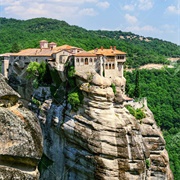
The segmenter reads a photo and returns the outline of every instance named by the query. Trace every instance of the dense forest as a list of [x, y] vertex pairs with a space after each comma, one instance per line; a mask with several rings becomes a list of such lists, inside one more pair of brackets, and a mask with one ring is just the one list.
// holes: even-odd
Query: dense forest
[[[161, 70], [138, 70], [139, 74], [139, 81], [140, 97], [147, 97], [148, 106], [153, 113], [157, 123], [163, 132], [166, 142], [166, 147], [168, 151], [170, 159], [171, 167], [176, 180], [178, 180], [180, 175], [180, 152], [179, 154], [180, 146], [180, 93], [179, 95], [180, 89], [180, 65], [176, 64], [178, 65], [173, 69], [165, 68]], [[126, 72], [125, 74], [127, 82], [126, 92], [129, 96], [134, 97], [134, 91], [135, 87], [136, 75], [137, 71], [136, 70], [132, 72]]]
[[42, 18], [31, 19], [26, 21], [13, 19], [0, 18], [0, 53], [11, 52], [15, 52], [21, 49], [32, 47], [39, 47], [39, 40], [45, 39], [51, 42], [55, 42], [59, 45], [67, 44], [79, 47], [81, 47], [85, 50], [90, 50], [99, 47], [103, 46], [108, 49], [111, 46], [115, 46], [119, 49], [127, 53], [127, 61], [126, 65], [129, 67], [138, 67], [145, 64], [152, 63], [168, 63], [167, 57], [175, 57], [180, 56], [180, 47], [175, 44], [157, 39], [141, 37], [137, 35], [130, 32], [114, 31], [89, 31], [80, 27], [76, 26], [72, 26], [63, 21], [56, 20], [52, 19]]
[[[39, 41], [44, 39], [50, 42], [55, 42], [59, 45], [67, 44], [83, 48], [85, 50], [89, 50], [103, 46], [108, 49], [111, 46], [115, 46], [119, 49], [127, 53], [127, 60], [126, 67], [131, 68], [129, 67], [137, 68], [142, 65], [150, 63], [161, 63], [168, 64], [167, 57], [180, 57], [180, 46], [169, 42], [149, 37], [141, 37], [130, 32], [114, 31], [89, 31], [77, 26], [71, 26], [64, 21], [42, 18], [31, 19], [26, 21], [13, 19], [0, 18], [0, 54], [7, 52], [16, 52], [22, 49], [39, 47]], [[158, 124], [163, 131], [167, 143], [166, 147], [169, 153], [170, 160], [172, 169], [176, 180], [178, 180], [180, 173], [180, 152], [179, 154], [180, 146], [180, 93], [179, 95], [180, 87], [180, 66], [178, 63], [175, 68], [169, 69], [165, 68], [162, 70], [139, 70], [139, 81], [140, 97], [147, 97], [149, 107], [152, 111]], [[129, 96], [134, 97], [134, 93], [136, 77], [136, 71], [131, 72], [125, 72], [127, 83], [126, 91]]]

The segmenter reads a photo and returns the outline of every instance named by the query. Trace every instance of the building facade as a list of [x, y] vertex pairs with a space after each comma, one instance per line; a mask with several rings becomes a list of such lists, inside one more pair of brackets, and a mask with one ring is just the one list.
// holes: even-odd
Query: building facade
[[88, 52], [83, 52], [75, 54], [74, 57], [75, 70], [80, 72], [84, 72], [95, 71], [101, 75], [102, 76], [110, 78], [119, 77], [123, 77], [123, 66], [126, 60], [126, 53], [118, 50], [114, 47], [111, 46], [109, 49], [105, 49], [102, 47], [99, 49], [92, 50]]
[[87, 52], [80, 48], [68, 45], [57, 46], [57, 44], [53, 42], [49, 43], [45, 40], [40, 41], [40, 42], [40, 48], [33, 48], [22, 50], [18, 53], [5, 54], [0, 56], [4, 56], [4, 60], [2, 64], [2, 74], [7, 77], [11, 75], [12, 73], [21, 76], [25, 72], [26, 68], [30, 62], [40, 62], [45, 61], [49, 63], [53, 67], [62, 73], [64, 71], [65, 63], [72, 60], [75, 67], [76, 72], [83, 73], [92, 72], [96, 72], [105, 77], [112, 78], [118, 77], [123, 78], [123, 66], [126, 59], [126, 53], [118, 50], [114, 47], [111, 46], [109, 49], [104, 49], [102, 46], [99, 50], [98, 48]]

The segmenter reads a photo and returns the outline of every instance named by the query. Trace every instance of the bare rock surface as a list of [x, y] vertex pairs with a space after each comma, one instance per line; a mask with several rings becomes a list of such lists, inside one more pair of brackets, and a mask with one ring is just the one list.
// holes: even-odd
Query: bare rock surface
[[[11, 106], [5, 107], [0, 107], [0, 179], [5, 180], [16, 179], [20, 179], [24, 180], [29, 179], [36, 180], [34, 179], [39, 179], [39, 173], [37, 167], [42, 155], [42, 135], [38, 120], [32, 112], [25, 108], [21, 106], [16, 101], [16, 104]], [[9, 96], [19, 96], [18, 94], [13, 92]], [[8, 87], [7, 83], [4, 87]], [[2, 83], [5, 84], [5, 81]]]
[[[114, 102], [115, 97], [112, 88], [103, 86], [99, 83], [90, 84], [81, 77], [78, 81], [80, 85], [80, 88], [84, 95], [83, 103], [77, 112], [73, 112], [65, 99], [59, 104], [55, 104], [50, 100], [46, 100], [41, 107], [43, 107], [40, 112], [41, 121], [41, 126], [43, 131], [44, 141], [44, 154], [46, 155], [47, 159], [53, 162], [42, 170], [40, 179], [48, 178], [50, 180], [90, 180], [88, 179], [95, 180], [146, 180], [170, 180], [174, 178], [169, 167], [169, 160], [168, 155], [165, 149], [165, 142], [161, 132], [156, 124], [151, 111], [146, 107], [144, 107], [144, 112], [146, 113], [146, 117], [140, 121], [136, 120], [123, 105], [124, 104]], [[120, 82], [117, 81], [120, 87]]]

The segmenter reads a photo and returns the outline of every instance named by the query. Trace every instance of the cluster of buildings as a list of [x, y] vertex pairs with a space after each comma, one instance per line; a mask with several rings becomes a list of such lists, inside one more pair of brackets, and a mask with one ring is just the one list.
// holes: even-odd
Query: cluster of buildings
[[119, 77], [123, 77], [123, 65], [126, 60], [126, 53], [119, 50], [117, 50], [115, 46], [108, 49], [102, 48], [104, 47], [94, 49], [90, 51], [86, 51], [81, 48], [68, 45], [57, 46], [57, 44], [53, 42], [49, 43], [45, 40], [41, 40], [39, 48], [31, 48], [22, 50], [17, 53], [10, 53], [0, 54], [5, 58], [2, 62], [2, 74], [7, 77], [13, 73], [17, 75], [20, 75], [25, 72], [25, 70], [29, 63], [33, 61], [38, 62], [45, 61], [50, 64], [54, 66], [58, 71], [63, 72], [66, 62], [72, 61], [75, 67], [76, 72], [84, 73], [94, 71], [98, 72], [102, 76], [110, 78]]

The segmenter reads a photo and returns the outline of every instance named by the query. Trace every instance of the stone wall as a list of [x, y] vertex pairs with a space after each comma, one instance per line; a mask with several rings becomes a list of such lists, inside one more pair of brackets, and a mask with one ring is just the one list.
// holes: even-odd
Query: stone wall
[[9, 69], [8, 71], [9, 65], [9, 59], [5, 59], [2, 61], [1, 72], [7, 79], [8, 75], [8, 73]]

